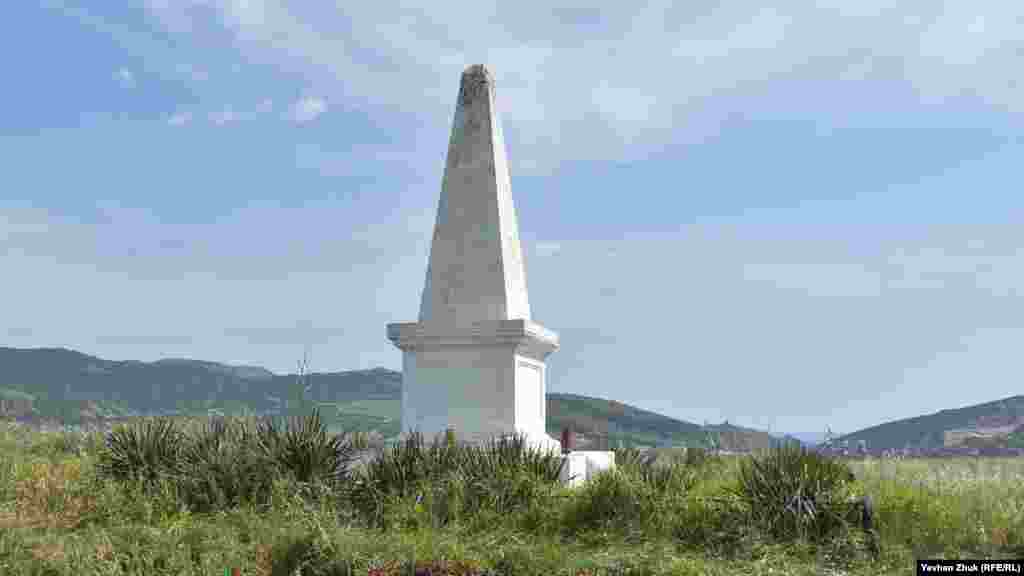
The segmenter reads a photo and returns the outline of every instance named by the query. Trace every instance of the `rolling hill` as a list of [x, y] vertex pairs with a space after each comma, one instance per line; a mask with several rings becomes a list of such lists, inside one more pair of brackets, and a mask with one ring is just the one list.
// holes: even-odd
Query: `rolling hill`
[[[276, 413], [302, 402], [318, 404], [331, 425], [350, 430], [377, 431], [386, 437], [395, 437], [400, 431], [401, 373], [381, 368], [333, 373], [312, 373], [305, 378], [306, 392], [301, 393], [297, 374], [279, 375], [258, 367], [241, 367], [199, 360], [167, 359], [150, 362], [105, 360], [72, 350], [53, 348], [31, 349], [0, 348], [0, 389], [7, 389], [7, 396], [32, 397], [36, 416], [73, 422], [96, 414], [107, 417], [164, 414], [205, 414], [212, 410], [229, 414], [248, 413]], [[548, 432], [557, 439], [563, 426], [570, 426], [583, 437], [579, 447], [590, 446], [606, 437], [608, 445], [647, 446], [705, 445], [709, 433], [704, 427], [614, 401], [572, 394], [550, 393], [547, 398]], [[764, 446], [777, 441], [766, 432], [726, 425], [716, 429], [723, 449], [737, 449]]]
[[[943, 410], [933, 414], [919, 416], [881, 424], [835, 438], [839, 442], [848, 441], [852, 447], [860, 441], [865, 440], [870, 450], [900, 449], [905, 447], [928, 448], [942, 447], [946, 431], [969, 428], [985, 430], [1024, 424], [1024, 396], [1014, 396], [1004, 399], [960, 408]], [[1005, 437], [1011, 442], [1020, 440], [1020, 434]]]
[[[21, 349], [0, 347], [0, 408], [19, 407], [30, 401], [36, 417], [74, 422], [84, 417], [117, 417], [158, 414], [205, 414], [212, 410], [228, 414], [251, 413], [280, 413], [289, 406], [317, 404], [334, 427], [366, 431], [375, 430], [389, 438], [400, 433], [401, 373], [383, 368], [307, 375], [303, 394], [296, 374], [277, 375], [261, 367], [231, 365], [191, 359], [164, 359], [152, 362], [106, 360], [71, 350], [56, 348]], [[582, 437], [581, 448], [603, 437], [610, 444], [653, 446], [706, 445], [709, 438], [716, 438], [723, 449], [748, 450], [797, 439], [727, 424], [704, 426], [668, 417], [616, 401], [564, 393], [547, 394], [548, 432], [557, 438], [563, 426], [572, 426]], [[1024, 395], [880, 424], [833, 439], [855, 447], [863, 439], [871, 451], [909, 447], [926, 448], [942, 447], [946, 431], [961, 429], [995, 430], [1024, 425]], [[1024, 428], [999, 437], [999, 442], [1024, 445]]]

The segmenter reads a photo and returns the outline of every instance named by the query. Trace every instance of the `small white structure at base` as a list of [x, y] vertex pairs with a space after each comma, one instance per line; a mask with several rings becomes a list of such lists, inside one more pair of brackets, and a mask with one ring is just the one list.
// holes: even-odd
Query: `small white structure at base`
[[611, 451], [573, 451], [562, 456], [564, 463], [559, 480], [570, 487], [577, 487], [590, 480], [599, 472], [615, 468], [615, 454]]

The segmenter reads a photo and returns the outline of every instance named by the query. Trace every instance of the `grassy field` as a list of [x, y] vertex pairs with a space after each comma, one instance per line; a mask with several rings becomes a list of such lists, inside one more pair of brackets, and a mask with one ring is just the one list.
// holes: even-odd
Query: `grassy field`
[[[360, 447], [359, 437], [330, 437], [314, 417], [284, 429], [231, 422], [225, 426], [196, 423], [179, 428], [146, 420], [106, 436], [32, 432], [0, 422], [0, 575], [219, 575], [236, 566], [244, 575], [461, 575], [736, 574], [818, 575], [912, 574], [914, 557], [1024, 557], [1024, 461], [986, 459], [843, 463], [784, 448], [752, 458], [718, 458], [695, 452], [661, 451], [653, 464], [631, 450], [618, 453], [620, 468], [572, 491], [557, 485], [557, 461], [526, 452], [515, 442], [492, 446], [490, 450], [410, 441], [354, 469], [349, 463]], [[874, 497], [877, 554], [862, 529], [850, 498], [866, 493]]]

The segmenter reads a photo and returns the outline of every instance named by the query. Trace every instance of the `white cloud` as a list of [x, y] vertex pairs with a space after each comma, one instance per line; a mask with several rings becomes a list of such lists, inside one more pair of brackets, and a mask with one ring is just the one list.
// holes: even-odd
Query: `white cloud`
[[[278, 0], [247, 1], [209, 0], [224, 25], [235, 35], [235, 45], [255, 59], [301, 75], [326, 98], [338, 95], [358, 106], [414, 113], [443, 126], [453, 107], [459, 74], [465, 65], [482, 62], [493, 65], [516, 170], [547, 171], [565, 161], [618, 159], [638, 155], [678, 137], [696, 138], [717, 130], [717, 118], [740, 97], [748, 110], [760, 106], [823, 107], [842, 115], [879, 100], [865, 96], [909, 89], [925, 100], [940, 102], [963, 93], [975, 93], [983, 103], [1001, 110], [1024, 111], [1024, 85], [1012, 84], [1014, 70], [1024, 69], [1023, 2], [957, 3], [911, 0], [895, 4], [881, 0], [857, 2], [798, 0], [772, 10], [748, 3], [654, 1], [640, 8], [628, 3], [591, 8], [568, 2], [454, 3], [399, 10], [390, 2], [293, 4]], [[150, 0], [150, 12], [170, 30], [185, 30], [181, 23], [200, 14], [178, 3]], [[802, 87], [795, 97], [765, 98], [793, 86]]]
[[268, 98], [260, 102], [256, 110], [261, 113], [270, 113], [273, 109], [273, 101]]
[[168, 120], [168, 124], [172, 126], [182, 126], [190, 122], [192, 118], [191, 112], [180, 112], [172, 115]]
[[116, 77], [123, 88], [132, 88], [136, 86], [136, 81], [133, 72], [126, 68], [121, 67], [116, 73]]
[[291, 119], [298, 124], [304, 124], [312, 121], [322, 114], [327, 111], [327, 104], [322, 98], [310, 97], [304, 97], [297, 101], [293, 106], [291, 112]]

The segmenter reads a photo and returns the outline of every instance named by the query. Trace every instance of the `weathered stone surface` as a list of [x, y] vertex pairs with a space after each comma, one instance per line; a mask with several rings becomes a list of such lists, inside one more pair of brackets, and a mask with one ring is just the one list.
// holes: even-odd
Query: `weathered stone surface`
[[530, 319], [525, 270], [519, 239], [516, 215], [511, 195], [510, 177], [500, 122], [495, 109], [494, 79], [484, 66], [470, 66], [463, 74], [451, 135], [419, 318], [423, 322], [463, 325], [489, 320]]

